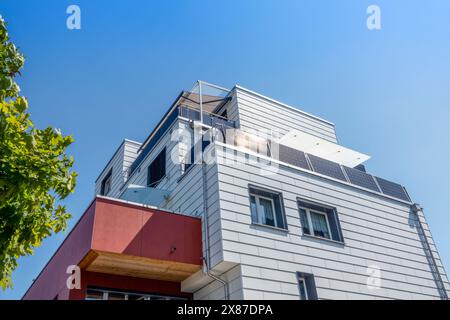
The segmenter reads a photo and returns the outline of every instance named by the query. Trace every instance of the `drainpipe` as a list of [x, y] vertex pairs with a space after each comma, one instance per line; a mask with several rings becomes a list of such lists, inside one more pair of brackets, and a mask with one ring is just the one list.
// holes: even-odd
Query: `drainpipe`
[[431, 264], [431, 269], [441, 300], [448, 300], [447, 292], [435, 259], [429, 242], [424, 230], [423, 225], [421, 219], [421, 213], [423, 216], [423, 208], [418, 204], [416, 203], [411, 206], [413, 212], [417, 218], [417, 225], [419, 233], [419, 237], [423, 238], [423, 244], [425, 245], [425, 249], [426, 255], [430, 257], [429, 263]]
[[209, 233], [209, 216], [207, 210], [208, 206], [207, 201], [207, 179], [206, 175], [207, 171], [206, 164], [203, 154], [203, 149], [202, 151], [202, 164], [201, 162], [202, 170], [202, 177], [203, 199], [203, 224], [204, 228], [205, 250], [205, 255], [203, 258], [203, 272], [212, 279], [219, 282], [223, 285], [224, 291], [224, 299], [229, 301], [229, 296], [228, 283], [224, 280], [217, 276], [211, 273], [210, 268], [210, 256]]

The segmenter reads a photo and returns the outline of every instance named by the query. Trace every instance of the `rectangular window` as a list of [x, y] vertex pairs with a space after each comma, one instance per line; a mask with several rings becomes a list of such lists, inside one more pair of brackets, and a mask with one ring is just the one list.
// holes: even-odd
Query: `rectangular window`
[[311, 223], [314, 235], [319, 237], [323, 237], [328, 239], [332, 238], [330, 236], [330, 227], [328, 221], [327, 215], [325, 213], [309, 210], [310, 215]]
[[285, 220], [283, 207], [281, 194], [252, 187], [250, 187], [249, 190], [251, 218], [253, 223], [258, 224], [266, 225], [274, 227], [286, 229], [286, 225]]
[[88, 288], [86, 294], [86, 300], [186, 300], [186, 298], [180, 297], [169, 296], [153, 294], [142, 293], [132, 292], [127, 292], [119, 290], [98, 289], [94, 288]]
[[112, 185], [112, 170], [111, 168], [105, 177], [102, 181], [101, 186], [101, 190], [100, 194], [105, 196], [110, 192]]
[[308, 300], [308, 296], [307, 291], [305, 280], [304, 278], [299, 277], [298, 282], [299, 280], [299, 288], [300, 300]]
[[318, 299], [317, 294], [317, 292], [313, 275], [308, 273], [298, 272], [297, 274], [299, 289], [299, 296], [300, 300], [316, 300]]
[[299, 200], [298, 203], [299, 209], [300, 221], [302, 228], [303, 234], [343, 242], [343, 239], [338, 219], [336, 209], [315, 204], [305, 201]]
[[147, 177], [147, 186], [150, 187], [156, 187], [161, 180], [165, 177], [166, 173], [166, 148], [164, 148], [153, 161], [148, 168]]

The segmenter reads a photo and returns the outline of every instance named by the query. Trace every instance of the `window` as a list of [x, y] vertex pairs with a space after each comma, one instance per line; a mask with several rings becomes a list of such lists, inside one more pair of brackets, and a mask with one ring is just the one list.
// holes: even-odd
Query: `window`
[[268, 225], [269, 226], [286, 229], [286, 225], [284, 215], [282, 202], [282, 198], [280, 193], [272, 192], [252, 187], [249, 188], [250, 198], [250, 207], [252, 222], [256, 224]]
[[336, 211], [335, 209], [303, 201], [298, 201], [300, 218], [303, 234], [323, 238], [342, 242], [343, 240]]
[[308, 300], [308, 296], [306, 286], [305, 280], [304, 278], [300, 278], [298, 279], [299, 283], [299, 288], [300, 300]]
[[101, 186], [101, 195], [103, 195], [105, 196], [110, 192], [112, 184], [112, 170], [111, 168], [105, 177], [102, 181]]
[[110, 290], [91, 288], [88, 287], [85, 300], [186, 300], [186, 298], [161, 295], [140, 293], [132, 292], [127, 292], [119, 290]]
[[221, 114], [220, 116], [225, 119], [228, 119], [227, 110], [226, 108]]
[[299, 294], [300, 300], [317, 300], [317, 293], [314, 278], [315, 277], [311, 274], [299, 272], [297, 273], [299, 289]]
[[164, 148], [153, 161], [148, 168], [147, 177], [147, 186], [150, 187], [156, 187], [161, 180], [165, 177], [166, 173], [166, 148]]

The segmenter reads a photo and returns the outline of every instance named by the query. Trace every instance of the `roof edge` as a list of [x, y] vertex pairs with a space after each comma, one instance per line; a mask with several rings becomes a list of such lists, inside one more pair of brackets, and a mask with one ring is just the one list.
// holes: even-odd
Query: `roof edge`
[[275, 103], [290, 110], [295, 111], [311, 118], [332, 126], [335, 127], [334, 123], [304, 111], [296, 108], [284, 103], [277, 100], [264, 95], [246, 88], [236, 84], [233, 88], [232, 90], [236, 88], [264, 99]]

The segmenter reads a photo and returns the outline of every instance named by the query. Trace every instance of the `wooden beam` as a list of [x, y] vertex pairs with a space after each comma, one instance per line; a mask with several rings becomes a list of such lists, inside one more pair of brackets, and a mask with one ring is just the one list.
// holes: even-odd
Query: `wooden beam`
[[[99, 251], [93, 251], [89, 259], [83, 259], [85, 262], [87, 271], [136, 277], [161, 280], [180, 282], [201, 269], [200, 265], [189, 264], [165, 260], [160, 260], [142, 257]], [[96, 255], [94, 259], [94, 254]]]

